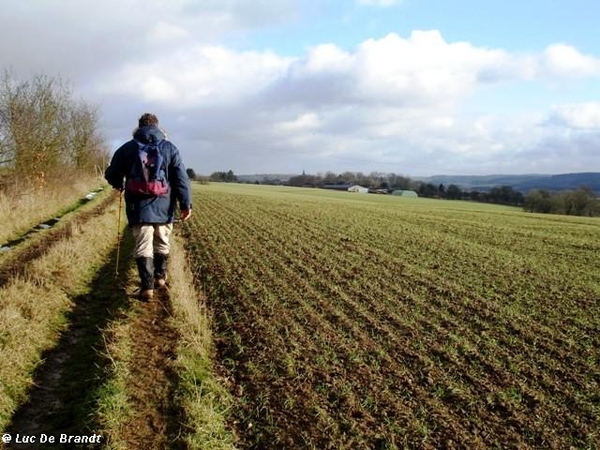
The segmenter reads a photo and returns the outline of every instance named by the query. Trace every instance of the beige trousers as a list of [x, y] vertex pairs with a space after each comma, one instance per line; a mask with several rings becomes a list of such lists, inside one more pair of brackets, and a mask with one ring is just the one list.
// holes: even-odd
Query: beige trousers
[[137, 258], [143, 257], [152, 258], [154, 254], [158, 253], [163, 254], [169, 254], [170, 250], [170, 237], [173, 227], [173, 223], [168, 224], [136, 224], [131, 227], [133, 235], [135, 240], [134, 257]]

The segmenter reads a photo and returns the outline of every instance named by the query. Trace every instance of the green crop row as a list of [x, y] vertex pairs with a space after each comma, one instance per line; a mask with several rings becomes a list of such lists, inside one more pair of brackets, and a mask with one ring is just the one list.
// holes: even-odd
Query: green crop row
[[406, 199], [303, 189], [212, 184], [196, 187], [196, 201], [203, 209], [186, 228], [192, 262], [215, 319], [217, 356], [239, 402], [234, 417], [242, 440], [261, 448], [437, 448], [444, 447], [499, 448], [592, 448], [599, 443], [599, 385], [600, 273], [598, 266], [600, 220], [536, 215], [509, 208], [422, 199]]

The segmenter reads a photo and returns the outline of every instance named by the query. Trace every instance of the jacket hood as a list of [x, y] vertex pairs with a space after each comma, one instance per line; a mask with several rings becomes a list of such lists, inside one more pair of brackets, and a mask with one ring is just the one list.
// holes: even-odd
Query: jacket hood
[[158, 127], [154, 126], [144, 126], [136, 129], [133, 134], [133, 138], [137, 141], [146, 144], [160, 141], [165, 139], [165, 135]]

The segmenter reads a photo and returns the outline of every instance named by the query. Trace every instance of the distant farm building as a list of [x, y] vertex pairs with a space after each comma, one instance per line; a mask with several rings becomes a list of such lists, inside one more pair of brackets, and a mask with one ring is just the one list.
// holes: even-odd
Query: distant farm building
[[392, 195], [405, 197], [412, 198], [418, 198], [418, 193], [412, 190], [393, 190]]
[[327, 189], [343, 191], [347, 191], [353, 185], [346, 183], [344, 184], [326, 184], [322, 186], [323, 189]]
[[369, 191], [369, 189], [365, 187], [359, 185], [355, 185], [348, 188], [348, 192], [359, 193], [368, 193]]

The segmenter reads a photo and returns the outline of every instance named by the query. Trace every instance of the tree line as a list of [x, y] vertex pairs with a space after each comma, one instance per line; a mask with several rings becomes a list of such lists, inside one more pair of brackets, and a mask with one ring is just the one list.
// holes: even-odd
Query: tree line
[[221, 171], [217, 171], [212, 173], [209, 177], [209, 181], [222, 182], [236, 182], [238, 181], [237, 177], [232, 170], [228, 170], [227, 172]]
[[583, 187], [576, 190], [570, 190], [553, 193], [546, 190], [532, 190], [525, 196], [524, 207], [526, 211], [540, 213], [547, 213], [580, 216], [600, 216], [600, 199], [596, 197], [591, 189]]
[[89, 173], [93, 174], [102, 170], [108, 159], [109, 151], [104, 140], [99, 131], [99, 115], [96, 107], [81, 100], [75, 100], [71, 89], [63, 80], [40, 75], [23, 81], [6, 71], [0, 80], [0, 182], [3, 187], [26, 184], [41, 187], [59, 180], [63, 180], [71, 174]]

